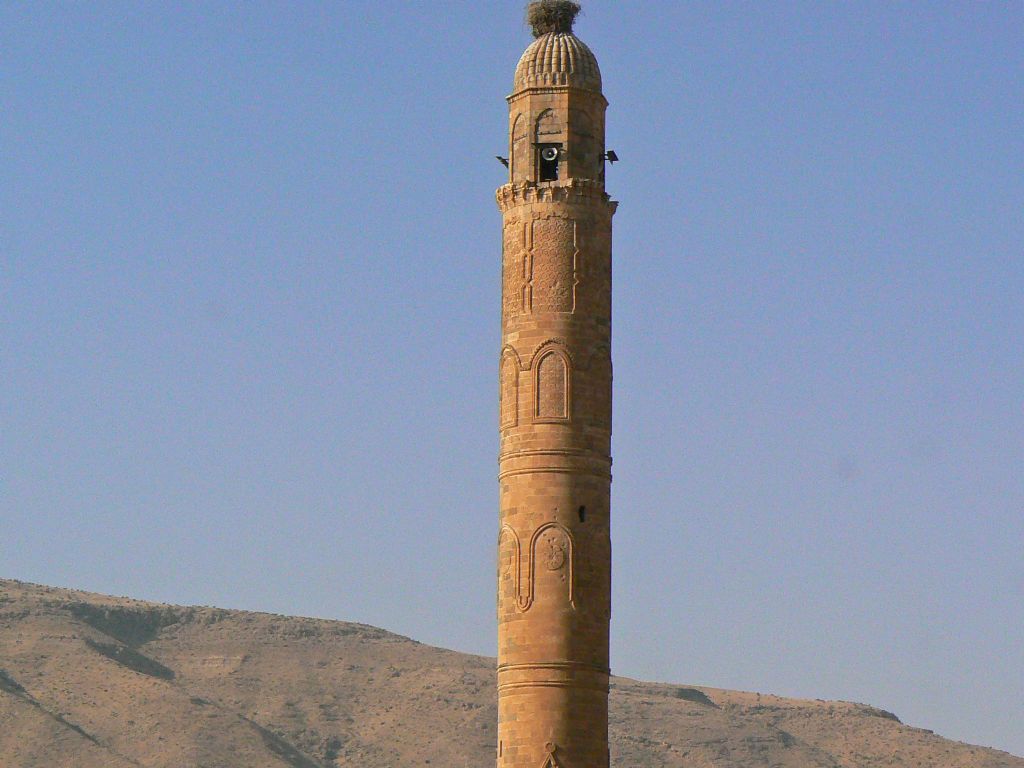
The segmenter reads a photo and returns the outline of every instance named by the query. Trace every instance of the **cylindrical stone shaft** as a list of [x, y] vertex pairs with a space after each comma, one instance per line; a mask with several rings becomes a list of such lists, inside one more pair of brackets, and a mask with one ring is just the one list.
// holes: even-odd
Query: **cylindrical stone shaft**
[[521, 58], [510, 98], [509, 182], [496, 192], [503, 219], [502, 344], [500, 359], [500, 528], [498, 540], [498, 768], [605, 768], [608, 764], [608, 704], [611, 549], [609, 528], [611, 467], [611, 220], [616, 206], [604, 191], [604, 101], [595, 57], [569, 30], [540, 35]]

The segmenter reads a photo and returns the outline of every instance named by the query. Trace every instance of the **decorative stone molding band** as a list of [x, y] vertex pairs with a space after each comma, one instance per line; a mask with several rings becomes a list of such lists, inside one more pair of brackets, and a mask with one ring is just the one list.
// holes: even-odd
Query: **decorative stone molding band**
[[564, 448], [562, 449], [525, 449], [508, 451], [499, 454], [499, 463], [517, 459], [527, 458], [537, 456], [579, 457], [604, 466], [611, 466], [612, 458], [587, 449]]
[[543, 467], [524, 468], [499, 472], [499, 481], [509, 477], [527, 474], [565, 474], [594, 477], [611, 482], [612, 476], [610, 471], [603, 471], [562, 466], [562, 467], [551, 466]]
[[559, 661], [557, 662], [545, 662], [510, 664], [503, 664], [498, 667], [498, 674], [518, 671], [541, 670], [567, 670], [571, 671], [578, 670], [607, 675], [611, 673], [609, 668], [577, 661]]
[[538, 680], [531, 681], [504, 683], [498, 683], [498, 692], [509, 693], [523, 692], [523, 689], [546, 688], [557, 688], [577, 690], [590, 690], [606, 694], [608, 690], [607, 681], [603, 684], [599, 682], [585, 682], [577, 680], [566, 681], [556, 680]]
[[609, 456], [591, 450], [573, 449], [541, 449], [531, 450], [527, 449], [504, 453], [499, 458], [499, 480], [510, 476], [535, 473], [555, 473], [591, 476], [610, 481], [612, 461]]
[[587, 179], [574, 179], [565, 184], [540, 184], [532, 182], [514, 183], [507, 184], [499, 188], [496, 193], [496, 200], [501, 211], [505, 211], [524, 204], [547, 202], [580, 203], [595, 201], [607, 205], [610, 214], [614, 213], [618, 205], [617, 201], [612, 201], [599, 182]]
[[570, 85], [566, 86], [538, 85], [528, 85], [527, 87], [519, 89], [505, 98], [509, 105], [525, 95], [534, 95], [561, 94], [570, 91], [585, 95], [601, 104], [603, 108], [608, 106], [608, 100], [601, 94], [591, 90]]

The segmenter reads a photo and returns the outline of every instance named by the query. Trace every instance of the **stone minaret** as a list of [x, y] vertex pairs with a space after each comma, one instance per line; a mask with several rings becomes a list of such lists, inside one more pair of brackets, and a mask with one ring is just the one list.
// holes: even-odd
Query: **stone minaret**
[[530, 4], [530, 18], [536, 39], [518, 61], [509, 102], [509, 182], [496, 191], [503, 218], [502, 343], [500, 362], [500, 517], [498, 583], [498, 768], [605, 768], [608, 764], [608, 716], [610, 573], [611, 304], [611, 221], [616, 205], [604, 191], [606, 106], [596, 57], [571, 31], [578, 5], [566, 0], [544, 0]]

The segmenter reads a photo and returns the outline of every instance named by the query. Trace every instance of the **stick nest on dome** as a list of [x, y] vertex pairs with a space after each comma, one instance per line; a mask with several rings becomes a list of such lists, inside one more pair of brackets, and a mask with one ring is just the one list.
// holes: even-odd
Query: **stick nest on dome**
[[552, 33], [571, 33], [574, 20], [582, 8], [579, 4], [570, 0], [537, 0], [530, 3], [527, 9], [527, 22], [531, 26], [534, 37], [538, 38], [545, 34]]

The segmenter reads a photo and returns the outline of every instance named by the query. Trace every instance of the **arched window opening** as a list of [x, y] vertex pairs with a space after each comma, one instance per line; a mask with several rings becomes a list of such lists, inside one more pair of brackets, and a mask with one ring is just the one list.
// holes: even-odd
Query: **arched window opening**
[[564, 142], [563, 129], [561, 122], [553, 110], [548, 109], [543, 111], [537, 118], [535, 133], [535, 139], [537, 180], [542, 181], [556, 181], [559, 177], [559, 164], [563, 157], [563, 146]]

